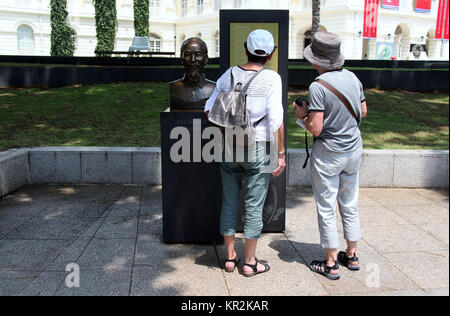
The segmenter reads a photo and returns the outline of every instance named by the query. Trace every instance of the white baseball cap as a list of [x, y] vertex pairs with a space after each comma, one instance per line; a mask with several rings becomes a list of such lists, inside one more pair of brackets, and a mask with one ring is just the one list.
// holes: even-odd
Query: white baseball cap
[[273, 53], [275, 48], [274, 39], [271, 33], [266, 30], [260, 29], [251, 32], [248, 37], [247, 42], [247, 48], [249, 52], [253, 55], [261, 57], [266, 57]]

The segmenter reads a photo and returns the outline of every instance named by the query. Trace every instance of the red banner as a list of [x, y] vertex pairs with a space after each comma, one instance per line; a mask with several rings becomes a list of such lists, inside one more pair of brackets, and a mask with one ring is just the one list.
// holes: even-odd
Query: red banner
[[440, 0], [439, 5], [437, 19], [436, 31], [436, 35], [435, 37], [436, 39], [445, 40], [449, 40], [449, 0]]
[[417, 0], [416, 3], [416, 11], [419, 12], [431, 12], [432, 0]]
[[364, 18], [363, 37], [366, 38], [377, 38], [377, 30], [378, 18], [379, 6], [380, 0], [365, 0]]
[[382, 8], [391, 9], [399, 10], [399, 6], [400, 0], [382, 0], [382, 5], [381, 3]]

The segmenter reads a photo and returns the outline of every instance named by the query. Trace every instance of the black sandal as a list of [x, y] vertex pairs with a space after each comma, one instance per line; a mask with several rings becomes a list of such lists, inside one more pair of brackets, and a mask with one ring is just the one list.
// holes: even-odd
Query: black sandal
[[[257, 258], [256, 261], [255, 265], [253, 265], [245, 263], [244, 265], [251, 268], [253, 271], [253, 273], [243, 273], [245, 277], [252, 277], [258, 274], [264, 273], [268, 272], [271, 268], [267, 261], [259, 261]], [[258, 268], [258, 264], [264, 265], [265, 269], [264, 271], [258, 271], [257, 266]]]
[[[356, 256], [356, 252], [352, 258], [347, 257], [346, 252], [343, 251], [338, 253], [338, 258], [341, 264], [348, 268], [349, 270], [354, 271], [358, 271], [360, 270], [359, 261], [358, 257]], [[349, 264], [351, 263], [358, 263], [356, 264]]]
[[336, 263], [332, 268], [328, 266], [326, 261], [314, 261], [310, 264], [310, 268], [312, 271], [322, 275], [333, 281], [341, 279], [340, 278], [340, 274], [333, 274], [330, 272], [334, 271], [339, 270], [339, 266], [337, 262]]
[[[234, 259], [226, 259], [225, 262], [225, 271], [229, 273], [233, 273], [235, 270], [237, 266], [240, 261], [241, 260], [237, 257]], [[234, 267], [233, 269], [227, 268], [226, 263], [231, 263], [229, 262], [234, 263]]]

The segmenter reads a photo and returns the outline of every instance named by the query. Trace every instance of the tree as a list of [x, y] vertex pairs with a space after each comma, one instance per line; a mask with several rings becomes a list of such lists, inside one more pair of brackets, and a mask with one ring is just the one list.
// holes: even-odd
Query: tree
[[312, 5], [312, 35], [313, 35], [319, 31], [320, 25], [320, 0], [313, 0]]
[[51, 22], [51, 56], [73, 56], [75, 51], [75, 45], [74, 32], [72, 28], [68, 25], [67, 21], [68, 13], [66, 9], [67, 5], [67, 0], [51, 0], [51, 14], [50, 18]]
[[149, 0], [134, 0], [134, 23], [135, 35], [143, 37], [144, 36], [149, 36], [149, 16], [150, 18], [149, 9]]
[[[101, 51], [113, 51], [115, 44], [115, 38], [118, 26], [117, 17], [116, 0], [92, 0], [95, 8], [96, 33], [97, 35], [97, 46], [95, 50], [96, 52]], [[99, 56], [111, 56], [111, 54], [99, 54], [95, 53]]]

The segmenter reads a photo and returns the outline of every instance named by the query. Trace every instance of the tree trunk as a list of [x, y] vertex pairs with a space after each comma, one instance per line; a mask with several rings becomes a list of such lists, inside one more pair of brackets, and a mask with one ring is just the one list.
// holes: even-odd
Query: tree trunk
[[312, 35], [319, 31], [320, 25], [320, 0], [312, 0]]

